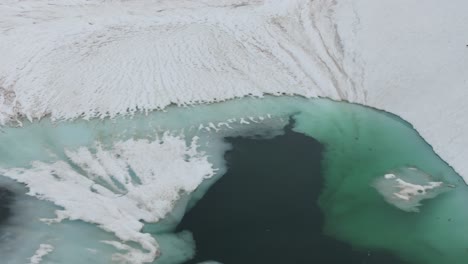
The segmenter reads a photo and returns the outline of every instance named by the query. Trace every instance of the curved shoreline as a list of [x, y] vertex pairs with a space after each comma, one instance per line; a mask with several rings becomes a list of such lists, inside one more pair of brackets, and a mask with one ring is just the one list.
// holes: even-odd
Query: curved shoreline
[[162, 1], [155, 5], [143, 1], [125, 2], [107, 1], [91, 4], [86, 1], [64, 1], [50, 5], [48, 0], [36, 1], [3, 1], [0, 10], [0, 31], [5, 32], [0, 39], [1, 58], [4, 63], [0, 67], [0, 119], [4, 123], [22, 116], [35, 120], [49, 114], [52, 119], [64, 119], [104, 117], [163, 109], [172, 104], [183, 105], [221, 101], [247, 96], [294, 94], [309, 97], [324, 97], [358, 103], [391, 112], [410, 122], [434, 148], [436, 152], [462, 175], [468, 175], [465, 158], [468, 154], [468, 120], [466, 113], [468, 62], [465, 41], [460, 33], [468, 30], [468, 18], [462, 10], [468, 9], [467, 1], [457, 0], [448, 5], [432, 0], [421, 6], [416, 3], [389, 0], [383, 1], [360, 0], [353, 3], [297, 0], [284, 2], [272, 0], [245, 2], [234, 0], [203, 2]]

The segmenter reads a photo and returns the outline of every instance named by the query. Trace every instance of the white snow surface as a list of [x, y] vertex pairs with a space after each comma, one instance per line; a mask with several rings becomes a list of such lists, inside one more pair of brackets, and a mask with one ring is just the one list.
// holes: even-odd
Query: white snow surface
[[468, 180], [468, 163], [464, 162], [468, 154], [468, 114], [468, 46], [468, 1], [366, 0], [344, 1], [314, 0], [202, 0], [198, 1], [180, 0], [102, 0], [98, 1], [72, 0], [5, 0], [0, 2], [0, 117], [1, 123], [12, 122], [22, 115], [32, 119], [49, 115], [53, 119], [64, 119], [104, 117], [163, 108], [172, 103], [181, 105], [225, 100], [248, 95], [279, 94], [296, 94], [308, 97], [326, 97], [368, 105], [394, 113], [409, 121], [447, 162]]
[[[214, 170], [204, 154], [197, 150], [197, 138], [195, 137], [189, 146], [183, 138], [166, 134], [159, 140], [152, 141], [132, 139], [115, 143], [111, 149], [104, 149], [98, 142], [92, 150], [82, 147], [76, 151], [65, 151], [70, 163], [62, 160], [50, 163], [35, 161], [30, 168], [1, 169], [0, 173], [27, 185], [29, 189], [28, 195], [35, 196], [41, 199], [51, 201], [64, 209], [56, 211], [57, 219], [41, 219], [49, 223], [59, 222], [65, 219], [80, 220], [95, 224], [107, 231], [114, 233], [121, 241], [102, 241], [124, 252], [113, 255], [113, 260], [119, 263], [150, 263], [160, 254], [156, 240], [149, 233], [142, 233], [143, 224], [140, 220], [152, 223], [157, 222], [173, 209], [181, 194], [192, 192], [206, 178], [213, 176]], [[123, 243], [132, 241], [138, 243], [144, 251]]]
[[155, 1], [66, 1], [28, 0], [24, 1], [3, 1], [0, 5], [0, 47], [2, 64], [0, 68], [0, 85], [4, 92], [2, 112], [4, 121], [8, 120], [12, 113], [24, 115], [31, 119], [49, 114], [54, 119], [86, 118], [112, 116], [136, 111], [163, 108], [172, 103], [183, 104], [218, 101], [251, 94], [259, 96], [266, 93], [275, 94], [285, 93], [305, 95], [309, 97], [326, 96], [336, 99], [355, 99], [359, 96], [349, 75], [354, 69], [348, 69], [332, 19], [332, 5], [327, 1], [313, 1], [310, 5], [303, 1]]

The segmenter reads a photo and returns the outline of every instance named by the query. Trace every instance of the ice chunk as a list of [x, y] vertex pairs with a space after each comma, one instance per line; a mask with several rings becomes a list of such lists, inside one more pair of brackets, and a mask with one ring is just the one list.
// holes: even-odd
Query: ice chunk
[[385, 199], [389, 203], [404, 211], [413, 212], [419, 212], [419, 208], [422, 200], [434, 198], [440, 194], [449, 190], [454, 185], [449, 185], [441, 181], [435, 181], [433, 177], [414, 167], [403, 167], [388, 173], [374, 181], [373, 185], [377, 190]]
[[30, 258], [30, 264], [37, 264], [41, 263], [43, 257], [45, 256], [54, 250], [54, 248], [52, 245], [46, 244], [41, 244], [35, 253], [35, 255]]

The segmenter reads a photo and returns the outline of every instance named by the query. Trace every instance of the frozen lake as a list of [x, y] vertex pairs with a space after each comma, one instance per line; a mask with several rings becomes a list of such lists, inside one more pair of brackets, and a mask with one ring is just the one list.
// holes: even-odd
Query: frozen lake
[[[42, 259], [42, 263], [110, 263], [142, 263], [155, 261], [159, 264], [194, 263], [207, 260], [238, 263], [243, 255], [246, 262], [257, 263], [262, 259], [290, 259], [292, 251], [300, 247], [306, 255], [294, 255], [299, 263], [307, 263], [314, 259], [326, 259], [332, 263], [341, 263], [341, 258], [351, 259], [357, 263], [397, 263], [395, 258], [408, 263], [459, 263], [466, 258], [468, 215], [461, 208], [468, 197], [468, 189], [460, 176], [434, 153], [432, 149], [408, 123], [393, 115], [367, 107], [328, 100], [285, 97], [246, 98], [220, 103], [187, 107], [171, 107], [165, 112], [157, 111], [125, 118], [51, 123], [48, 119], [25, 125], [21, 128], [5, 128], [0, 137], [0, 170], [3, 187], [13, 191], [12, 216], [3, 222], [0, 251], [10, 263], [24, 263], [25, 259]], [[236, 231], [233, 237], [222, 235], [225, 230]], [[233, 254], [233, 244], [243, 253]], [[258, 252], [244, 250], [258, 246]], [[342, 253], [330, 254], [332, 248]]]

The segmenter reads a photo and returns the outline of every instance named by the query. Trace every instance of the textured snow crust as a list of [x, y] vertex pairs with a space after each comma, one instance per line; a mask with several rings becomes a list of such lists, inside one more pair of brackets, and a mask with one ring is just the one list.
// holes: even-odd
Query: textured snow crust
[[5, 0], [0, 3], [0, 122], [13, 122], [23, 115], [33, 120], [48, 115], [53, 119], [64, 119], [104, 117], [163, 108], [172, 103], [180, 105], [219, 101], [250, 95], [259, 96], [266, 94], [296, 94], [308, 97], [325, 97], [359, 103], [395, 113], [410, 122], [446, 161], [467, 178], [468, 168], [465, 161], [468, 149], [466, 102], [468, 98], [468, 52], [466, 34], [468, 30], [468, 2], [463, 0], [442, 1], [388, 0], [377, 1], [367, 0], [346, 1], [266, 0], [143, 1], [27, 0], [23, 1]]
[[331, 16], [331, 4], [326, 1], [315, 1], [309, 5], [302, 1], [241, 2], [237, 1], [95, 1], [34, 1], [10, 1], [0, 4], [0, 45], [2, 64], [0, 68], [0, 85], [4, 91], [3, 121], [7, 120], [15, 111], [31, 119], [50, 114], [53, 119], [91, 118], [117, 115], [140, 110], [144, 111], [163, 108], [172, 103], [179, 104], [218, 101], [248, 95], [292, 93], [313, 97], [326, 95], [334, 99], [355, 99], [354, 86], [343, 63], [343, 55]]

